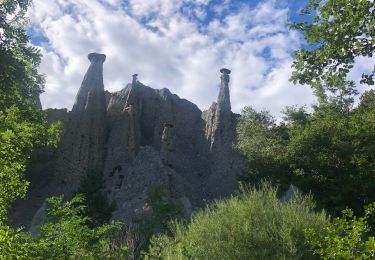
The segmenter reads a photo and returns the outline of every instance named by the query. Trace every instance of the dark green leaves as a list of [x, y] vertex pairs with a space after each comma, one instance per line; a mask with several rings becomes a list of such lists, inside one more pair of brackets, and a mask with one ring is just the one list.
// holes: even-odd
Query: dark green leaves
[[305, 192], [312, 192], [320, 207], [333, 214], [339, 214], [343, 208], [349, 207], [357, 212], [362, 210], [362, 206], [375, 201], [375, 135], [375, 94], [373, 90], [363, 93], [360, 104], [355, 109], [350, 105], [336, 100], [325, 103], [315, 107], [313, 113], [307, 113], [304, 108], [286, 108], [284, 120], [279, 126], [270, 122], [269, 115], [265, 117], [265, 112], [257, 112], [248, 108], [244, 110], [237, 128], [239, 142], [237, 146], [247, 160], [248, 166], [241, 180], [254, 184], [265, 178], [279, 185], [287, 186], [291, 183], [295, 184]]

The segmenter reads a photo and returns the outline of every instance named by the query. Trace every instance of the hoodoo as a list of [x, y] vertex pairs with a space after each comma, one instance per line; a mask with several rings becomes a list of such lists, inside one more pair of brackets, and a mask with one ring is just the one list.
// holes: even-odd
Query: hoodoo
[[218, 100], [218, 110], [225, 112], [230, 112], [231, 110], [230, 94], [229, 90], [229, 86], [230, 76], [229, 76], [231, 72], [229, 69], [223, 68], [219, 71], [222, 73], [221, 76], [221, 82], [219, 95]]
[[58, 158], [56, 164], [54, 173], [53, 192], [58, 191], [69, 196], [76, 190], [83, 176], [91, 172], [102, 171], [105, 153], [106, 125], [106, 106], [103, 79], [103, 64], [106, 58], [105, 54], [91, 53], [87, 56], [91, 63], [85, 75], [73, 106], [72, 110], [68, 115], [68, 121], [63, 123], [63, 133], [60, 146], [58, 150]]
[[232, 194], [237, 186], [236, 176], [241, 172], [242, 160], [232, 148], [236, 140], [235, 131], [237, 116], [231, 112], [229, 81], [230, 69], [221, 69], [221, 84], [217, 101], [208, 110], [203, 112], [194, 104], [173, 94], [167, 89], [153, 89], [142, 84], [137, 78], [137, 74], [133, 75], [132, 82], [120, 91], [112, 93], [104, 92], [103, 75], [103, 64], [106, 58], [104, 54], [92, 53], [88, 55], [90, 64], [77, 95], [71, 112], [64, 109], [47, 109], [49, 122], [61, 121], [63, 126], [60, 144], [57, 149], [45, 148], [36, 151], [28, 172], [28, 178], [32, 181], [28, 201], [20, 201], [13, 210], [14, 225], [30, 226], [32, 215], [42, 207], [45, 198], [52, 195], [65, 194], [68, 199], [78, 188], [83, 177], [92, 172], [101, 173], [104, 179], [103, 191], [109, 199], [117, 203], [111, 219], [130, 221], [136, 217], [142, 216], [148, 191], [154, 188], [162, 189], [170, 198], [181, 205], [187, 217], [194, 208], [203, 207], [207, 201]]
[[107, 55], [95, 53], [91, 53], [87, 56], [91, 63], [85, 75], [80, 88], [77, 94], [75, 102], [72, 109], [73, 112], [81, 112], [87, 110], [96, 108], [100, 109], [104, 108], [105, 101], [104, 96], [103, 71], [103, 65]]

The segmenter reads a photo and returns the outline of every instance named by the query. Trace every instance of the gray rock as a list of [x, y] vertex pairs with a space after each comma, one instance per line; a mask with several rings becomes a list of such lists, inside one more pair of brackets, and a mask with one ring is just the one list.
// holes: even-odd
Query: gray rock
[[40, 227], [46, 222], [47, 218], [47, 214], [46, 209], [47, 211], [47, 204], [45, 200], [42, 205], [35, 214], [32, 219], [32, 220], [29, 231], [33, 236], [36, 236], [39, 232]]
[[300, 192], [299, 188], [292, 184], [291, 183], [288, 189], [280, 199], [281, 202], [285, 203], [287, 202], [296, 196], [298, 195], [296, 194], [300, 194]]
[[184, 216], [186, 219], [190, 217], [192, 213], [193, 209], [190, 200], [185, 196], [184, 196], [180, 198], [176, 201], [183, 207], [183, 212]]
[[[33, 215], [42, 205], [45, 198], [52, 195], [65, 194], [68, 199], [77, 189], [83, 176], [90, 171], [102, 171], [105, 181], [104, 190], [108, 197], [116, 202], [117, 208], [113, 215], [113, 219], [130, 221], [134, 215], [145, 210], [146, 191], [152, 187], [161, 187], [172, 200], [179, 202], [183, 206], [185, 215], [190, 215], [192, 210], [204, 206], [208, 201], [233, 194], [237, 187], [236, 176], [241, 172], [243, 161], [232, 148], [236, 140], [237, 115], [231, 112], [229, 88], [229, 70], [221, 69], [221, 85], [217, 101], [208, 110], [203, 112], [194, 104], [173, 94], [167, 89], [153, 89], [142, 84], [134, 73], [132, 82], [120, 91], [112, 93], [104, 91], [103, 78], [103, 65], [106, 55], [94, 53], [88, 55], [91, 63], [80, 87], [72, 111], [62, 110], [48, 110], [49, 122], [60, 120], [64, 123], [60, 146], [55, 150], [41, 149], [51, 159], [48, 163], [34, 159], [30, 167], [29, 176], [40, 176], [32, 180], [28, 201], [17, 204], [14, 209], [15, 225], [29, 226]], [[30, 217], [21, 216], [28, 211]]]

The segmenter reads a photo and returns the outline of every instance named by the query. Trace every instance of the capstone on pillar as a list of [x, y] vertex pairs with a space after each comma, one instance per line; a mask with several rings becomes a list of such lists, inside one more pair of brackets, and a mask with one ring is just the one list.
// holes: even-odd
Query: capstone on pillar
[[79, 112], [87, 110], [87, 108], [92, 107], [99, 105], [100, 104], [88, 104], [91, 102], [98, 102], [96, 96], [99, 95], [99, 96], [104, 95], [103, 70], [103, 64], [106, 58], [106, 54], [91, 53], [87, 55], [91, 63], [86, 73], [82, 82], [79, 90], [77, 94], [75, 102], [72, 110]]
[[139, 81], [137, 80], [138, 74], [133, 74], [132, 77], [132, 84], [133, 86]]

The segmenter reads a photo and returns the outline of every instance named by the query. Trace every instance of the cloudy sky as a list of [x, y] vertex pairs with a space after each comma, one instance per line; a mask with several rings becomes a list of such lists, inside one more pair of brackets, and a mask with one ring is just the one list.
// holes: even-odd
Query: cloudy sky
[[286, 29], [286, 21], [297, 19], [299, 10], [307, 1], [281, 0], [101, 0], [34, 0], [33, 8], [29, 10], [30, 24], [28, 31], [33, 44], [41, 48], [43, 58], [40, 70], [46, 75], [45, 93], [41, 97], [44, 108], [71, 108], [76, 94], [89, 64], [87, 53], [96, 52], [107, 54], [107, 59], [104, 65], [104, 82], [106, 90], [118, 91], [131, 81], [131, 75], [137, 72], [142, 83], [154, 88], [168, 88], [174, 93], [197, 104], [201, 110], [206, 110], [217, 97], [220, 78], [219, 68], [226, 67], [232, 70], [230, 86], [232, 107], [236, 113], [248, 104], [258, 109], [267, 109], [277, 116], [286, 105], [305, 105], [314, 102], [311, 91], [308, 87], [295, 86], [288, 81], [291, 73], [292, 52], [304, 44], [301, 34]]

